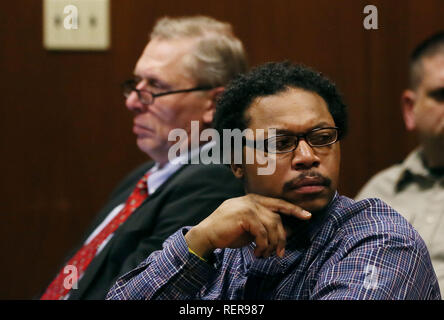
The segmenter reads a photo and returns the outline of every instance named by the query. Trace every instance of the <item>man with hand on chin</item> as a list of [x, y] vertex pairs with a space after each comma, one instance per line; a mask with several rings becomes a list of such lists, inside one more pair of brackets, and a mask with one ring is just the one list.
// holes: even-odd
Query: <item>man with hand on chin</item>
[[[262, 152], [256, 152], [256, 161], [250, 165], [246, 162], [230, 164], [234, 175], [241, 180], [248, 195], [227, 200], [208, 217], [194, 227], [182, 228], [164, 242], [162, 250], [154, 252], [138, 267], [120, 278], [108, 294], [107, 299], [364, 299], [440, 299], [439, 289], [427, 249], [419, 235], [403, 217], [379, 199], [367, 199], [356, 202], [337, 193], [340, 162], [340, 146], [338, 141], [346, 135], [347, 123], [346, 109], [333, 83], [320, 74], [308, 68], [286, 62], [263, 65], [233, 81], [218, 102], [214, 123], [220, 133], [225, 129], [252, 129], [242, 149], [244, 157], [248, 149], [262, 145]], [[274, 161], [275, 172], [270, 175], [260, 175], [257, 170], [263, 165], [265, 157], [266, 162]]]

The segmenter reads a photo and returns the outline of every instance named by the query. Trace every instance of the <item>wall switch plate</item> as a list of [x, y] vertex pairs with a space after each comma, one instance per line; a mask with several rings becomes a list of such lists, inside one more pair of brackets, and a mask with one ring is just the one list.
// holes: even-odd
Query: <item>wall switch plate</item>
[[110, 46], [110, 5], [109, 0], [44, 0], [43, 5], [43, 44], [46, 49], [51, 50], [107, 50]]

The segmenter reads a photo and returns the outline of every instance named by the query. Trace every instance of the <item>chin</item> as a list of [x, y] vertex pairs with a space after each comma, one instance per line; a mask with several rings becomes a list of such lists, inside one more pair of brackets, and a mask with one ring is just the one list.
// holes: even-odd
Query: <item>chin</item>
[[312, 203], [308, 202], [310, 203], [303, 203], [299, 204], [301, 208], [302, 208], [307, 211], [314, 214], [314, 213], [322, 211], [328, 206], [328, 202], [316, 203]]
[[143, 138], [138, 138], [137, 141], [137, 145], [140, 150], [145, 153], [149, 156], [151, 157], [151, 155], [155, 149], [153, 142], [151, 139]]
[[285, 199], [288, 201], [294, 204], [311, 213], [315, 213], [324, 210], [328, 205], [333, 196], [329, 196], [325, 195], [325, 196], [314, 195], [312, 196], [308, 196], [300, 197], [296, 199]]

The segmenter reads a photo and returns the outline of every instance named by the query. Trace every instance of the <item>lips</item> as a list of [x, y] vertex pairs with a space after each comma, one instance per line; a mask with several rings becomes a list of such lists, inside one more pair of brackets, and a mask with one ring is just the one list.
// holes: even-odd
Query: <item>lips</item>
[[146, 134], [152, 135], [153, 132], [154, 131], [144, 125], [140, 123], [135, 119], [134, 121], [133, 132], [134, 133], [137, 135], [148, 135]]
[[136, 125], [134, 125], [133, 128], [133, 133], [137, 135], [138, 136], [142, 136], [149, 135], [150, 131], [146, 129], [143, 127]]
[[319, 177], [315, 177], [311, 178], [304, 178], [297, 181], [291, 184], [291, 189], [296, 189], [307, 186], [326, 186], [327, 184], [325, 180], [325, 179]]
[[331, 184], [331, 180], [322, 176], [322, 175], [316, 173], [311, 175], [303, 175], [286, 183], [284, 186], [284, 192], [286, 191], [295, 192], [301, 194], [312, 194], [319, 193], [323, 191]]

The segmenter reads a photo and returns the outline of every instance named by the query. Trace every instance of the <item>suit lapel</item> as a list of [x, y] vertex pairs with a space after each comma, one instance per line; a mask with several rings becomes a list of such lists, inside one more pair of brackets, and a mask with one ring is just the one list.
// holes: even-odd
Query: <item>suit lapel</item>
[[[119, 239], [119, 235], [129, 228], [134, 227], [134, 225], [140, 217], [141, 212], [149, 212], [150, 202], [154, 201], [157, 197], [165, 196], [164, 191], [173, 180], [189, 165], [187, 164], [181, 167], [175, 172], [154, 192], [147, 197], [144, 201], [131, 215], [115, 232], [112, 238], [101, 251], [93, 260], [79, 283], [79, 288], [71, 291], [70, 299], [81, 299], [81, 298], [88, 288], [108, 256], [110, 251], [113, 246], [113, 243]], [[103, 213], [89, 234], [99, 225], [114, 208], [123, 203], [124, 203], [131, 193], [140, 177], [131, 184], [120, 194], [116, 198], [111, 200], [110, 204], [106, 206]], [[157, 212], [153, 214], [157, 217]]]

